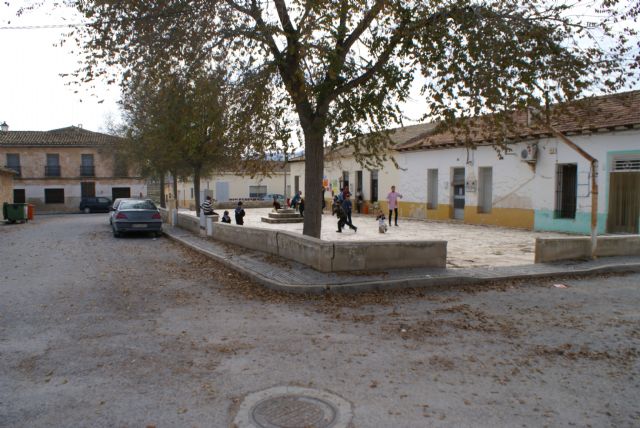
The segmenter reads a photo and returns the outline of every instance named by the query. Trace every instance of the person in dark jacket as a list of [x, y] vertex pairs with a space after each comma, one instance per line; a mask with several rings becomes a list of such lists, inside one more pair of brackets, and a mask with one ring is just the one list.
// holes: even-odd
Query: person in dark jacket
[[305, 203], [304, 198], [301, 197], [299, 203], [298, 201], [298, 206], [299, 212], [302, 217], [304, 217], [304, 215]]
[[351, 217], [352, 213], [352, 203], [350, 199], [350, 194], [348, 193], [343, 193], [343, 196], [342, 207], [344, 211], [347, 218], [346, 223], [351, 229], [357, 232], [357, 227], [353, 225]]
[[242, 206], [242, 201], [239, 201], [237, 206], [235, 210], [235, 220], [237, 225], [243, 225], [244, 223], [243, 219], [245, 215], [245, 212]]
[[231, 219], [227, 210], [225, 210], [222, 217], [221, 222], [229, 224], [231, 224]]
[[332, 207], [333, 214], [337, 215], [338, 221], [338, 228], [337, 232], [342, 234], [342, 229], [345, 225], [347, 221], [347, 217], [345, 212], [341, 204], [337, 195], [334, 197], [334, 201]]

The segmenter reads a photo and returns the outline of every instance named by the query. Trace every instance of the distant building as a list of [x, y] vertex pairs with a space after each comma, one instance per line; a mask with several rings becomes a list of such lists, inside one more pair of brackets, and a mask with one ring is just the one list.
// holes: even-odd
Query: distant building
[[51, 211], [77, 211], [82, 197], [99, 196], [111, 198], [147, 195], [146, 182], [127, 164], [125, 159], [119, 159], [115, 149], [118, 144], [125, 141], [118, 137], [86, 130], [75, 126], [47, 131], [0, 131], [0, 162], [4, 163], [4, 168], [15, 171], [13, 197], [14, 202], [27, 202], [36, 205], [36, 212]]
[[[266, 161], [269, 165], [269, 173], [251, 175], [248, 171], [237, 170], [233, 171], [216, 171], [209, 176], [200, 179], [200, 189], [203, 194], [210, 196], [217, 202], [221, 203], [242, 200], [260, 200], [274, 194], [283, 195], [291, 191], [291, 180], [287, 165], [280, 161]], [[195, 194], [193, 180], [178, 180], [177, 191], [177, 198], [179, 207], [195, 210]], [[169, 177], [165, 184], [165, 195], [167, 199], [176, 199], [173, 194], [173, 177]], [[287, 189], [285, 189], [285, 180], [287, 180]]]

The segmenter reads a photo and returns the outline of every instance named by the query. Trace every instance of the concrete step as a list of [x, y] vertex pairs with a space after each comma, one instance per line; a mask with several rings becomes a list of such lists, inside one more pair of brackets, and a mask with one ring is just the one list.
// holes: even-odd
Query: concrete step
[[277, 210], [278, 213], [296, 213], [298, 212], [294, 209], [290, 208], [282, 208]]
[[273, 224], [295, 223], [302, 223], [304, 220], [304, 218], [299, 216], [295, 218], [278, 218], [262, 217], [261, 220], [263, 222]]
[[300, 217], [300, 214], [296, 212], [290, 213], [281, 213], [277, 212], [277, 213], [272, 212], [268, 214], [269, 217], [274, 219], [287, 218], [296, 218]]

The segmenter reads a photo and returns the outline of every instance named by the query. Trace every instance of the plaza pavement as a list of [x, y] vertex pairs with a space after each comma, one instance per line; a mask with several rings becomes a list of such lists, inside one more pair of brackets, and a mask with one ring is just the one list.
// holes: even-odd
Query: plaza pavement
[[[585, 261], [573, 261], [553, 263], [533, 264], [533, 249], [535, 236], [565, 236], [560, 234], [547, 234], [493, 227], [418, 221], [401, 219], [399, 227], [392, 227], [389, 233], [382, 235], [378, 233], [375, 219], [364, 216], [354, 217], [354, 222], [358, 227], [358, 232], [348, 231], [341, 234], [335, 233], [333, 226], [335, 217], [324, 215], [322, 238], [331, 240], [410, 239], [444, 239], [448, 241], [448, 269], [425, 268], [393, 269], [377, 272], [353, 272], [323, 273], [297, 262], [240, 247], [236, 247], [169, 225], [164, 226], [165, 236], [221, 262], [271, 289], [297, 293], [358, 292], [375, 290], [468, 284], [531, 278], [544, 278], [601, 273], [624, 272], [640, 272], [640, 257], [611, 257]], [[248, 209], [244, 225], [302, 232], [302, 224], [271, 225], [260, 222], [261, 213], [269, 213], [268, 209]]]

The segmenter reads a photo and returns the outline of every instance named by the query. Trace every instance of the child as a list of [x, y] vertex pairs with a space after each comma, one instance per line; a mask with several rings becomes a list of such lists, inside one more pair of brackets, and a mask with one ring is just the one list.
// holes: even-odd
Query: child
[[230, 224], [231, 223], [231, 219], [229, 215], [229, 212], [225, 210], [222, 217], [221, 222]]
[[245, 215], [245, 212], [242, 206], [243, 205], [242, 201], [239, 201], [237, 206], [235, 210], [235, 220], [237, 225], [243, 225], [244, 223], [243, 219]]
[[385, 234], [387, 230], [386, 219], [382, 211], [379, 211], [376, 220], [378, 220], [379, 226], [379, 233]]

